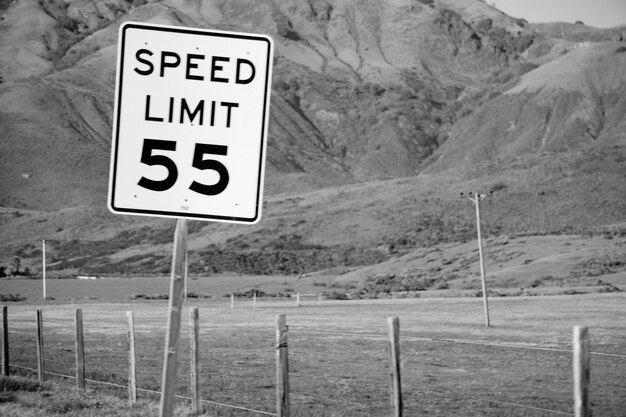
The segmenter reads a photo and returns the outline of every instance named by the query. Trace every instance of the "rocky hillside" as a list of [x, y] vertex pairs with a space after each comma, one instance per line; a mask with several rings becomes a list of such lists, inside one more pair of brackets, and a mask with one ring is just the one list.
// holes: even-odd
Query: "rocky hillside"
[[[357, 264], [390, 256], [390, 247], [413, 247], [431, 243], [466, 239], [472, 228], [464, 203], [459, 203], [458, 192], [478, 188], [499, 192], [502, 197], [493, 203], [490, 233], [543, 233], [596, 230], [625, 222], [626, 98], [626, 28], [600, 30], [579, 25], [535, 25], [507, 16], [480, 0], [209, 0], [126, 1], [122, 0], [0, 0], [0, 121], [2, 178], [0, 185], [3, 259], [37, 257], [36, 239], [58, 239], [58, 261], [88, 255], [78, 250], [82, 241], [101, 265], [153, 265], [153, 259], [165, 259], [172, 226], [168, 221], [112, 216], [106, 209], [118, 26], [125, 20], [269, 34], [276, 44], [266, 175], [267, 209], [261, 224], [250, 228], [200, 223], [192, 228], [192, 247], [198, 260], [208, 256], [261, 256], [279, 251], [310, 250], [299, 271], [342, 263]], [[341, 248], [344, 259], [320, 260], [327, 248]], [[232, 270], [236, 261], [224, 261]]]

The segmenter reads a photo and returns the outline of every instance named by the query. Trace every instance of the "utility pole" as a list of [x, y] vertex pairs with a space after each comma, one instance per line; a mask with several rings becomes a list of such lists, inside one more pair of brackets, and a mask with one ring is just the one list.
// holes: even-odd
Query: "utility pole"
[[[481, 278], [482, 289], [484, 309], [485, 323], [486, 327], [490, 327], [490, 323], [488, 301], [485, 273], [484, 259], [482, 245], [482, 243], [480, 213], [480, 201], [481, 201], [488, 196], [485, 194], [475, 193], [469, 192], [467, 197], [474, 202], [476, 213], [477, 235], [479, 254], [479, 258]], [[462, 197], [465, 193], [461, 193]]]
[[46, 294], [46, 240], [42, 240], [42, 269], [43, 289], [43, 298], [45, 301], [47, 297]]

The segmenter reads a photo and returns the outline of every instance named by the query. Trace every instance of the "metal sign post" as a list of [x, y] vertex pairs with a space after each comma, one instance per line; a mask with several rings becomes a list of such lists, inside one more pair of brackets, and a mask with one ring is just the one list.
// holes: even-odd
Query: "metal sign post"
[[172, 267], [170, 286], [170, 295], [168, 305], [168, 317], [163, 369], [161, 390], [160, 417], [168, 417], [173, 415], [174, 400], [175, 394], [178, 357], [178, 349], [181, 319], [181, 313], [183, 302], [185, 267], [185, 254], [187, 249], [188, 231], [188, 221], [185, 219], [179, 219], [176, 224], [175, 237], [173, 252]]
[[182, 304], [187, 292], [187, 249], [188, 219], [249, 224], [259, 222], [261, 215], [267, 132], [268, 128], [273, 51], [273, 42], [268, 36], [132, 22], [125, 22], [119, 30], [117, 74], [108, 203], [109, 209], [118, 214], [168, 217], [177, 219], [172, 261], [167, 332], [164, 356], [160, 417], [170, 417], [173, 413]]

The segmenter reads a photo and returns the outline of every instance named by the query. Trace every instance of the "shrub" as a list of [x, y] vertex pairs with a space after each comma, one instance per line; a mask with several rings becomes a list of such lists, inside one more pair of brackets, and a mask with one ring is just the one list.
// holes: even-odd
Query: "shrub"
[[203, 294], [192, 292], [188, 292], [187, 294], [187, 298], [196, 298], [194, 299], [203, 298], [211, 298], [214, 296], [211, 294]]
[[[487, 289], [487, 296], [490, 297], [494, 297], [501, 296], [503, 295], [499, 292]], [[481, 290], [479, 290], [474, 293], [475, 298], [476, 297], [483, 297], [483, 291]]]
[[11, 261], [11, 274], [14, 275], [18, 275], [22, 272], [20, 270], [21, 264], [21, 260], [20, 258], [16, 256]]
[[44, 386], [37, 381], [32, 379], [22, 377], [14, 376], [6, 377], [8, 376], [0, 376], [0, 391], [22, 391], [31, 392], [43, 390]]
[[358, 292], [358, 296], [364, 298], [389, 298], [391, 293], [425, 291], [436, 286], [445, 286], [445, 281], [424, 275], [420, 272], [415, 272], [404, 275], [386, 274], [379, 275], [367, 278], [365, 282]]
[[613, 285], [609, 283], [603, 283], [603, 287], [598, 290], [597, 292], [600, 293], [605, 293], [622, 292], [622, 290], [620, 288]]
[[68, 16], [64, 15], [61, 15], [57, 20], [58, 24], [65, 29], [73, 33], [78, 33], [81, 22], [78, 20]]
[[336, 300], [348, 300], [349, 298], [346, 293], [335, 291], [331, 291], [333, 292], [323, 292], [323, 296], [327, 299]]
[[0, 301], [3, 302], [15, 302], [24, 301], [28, 298], [22, 297], [18, 294], [0, 294]]
[[169, 295], [167, 294], [154, 294], [150, 295], [144, 294], [134, 294], [129, 297], [131, 300], [134, 299], [158, 300], [165, 300], [169, 299]]
[[502, 182], [499, 182], [490, 187], [490, 192], [495, 192], [507, 189], [508, 188], [507, 184], [506, 184]]
[[446, 282], [441, 282], [437, 284], [435, 288], [439, 290], [442, 290], [449, 289], [449, 284]]
[[[256, 295], [258, 297], [262, 297], [270, 295], [261, 290], [255, 289], [249, 289], [251, 290], [244, 291], [240, 291], [232, 293], [234, 297], [241, 298], [252, 298]], [[224, 295], [224, 297], [230, 297], [230, 293]]]
[[626, 270], [626, 256], [619, 254], [608, 254], [597, 258], [593, 258], [579, 263], [575, 266], [575, 270], [570, 272], [571, 275], [575, 277], [582, 277], [584, 276], [589, 277], [598, 276], [620, 272]]

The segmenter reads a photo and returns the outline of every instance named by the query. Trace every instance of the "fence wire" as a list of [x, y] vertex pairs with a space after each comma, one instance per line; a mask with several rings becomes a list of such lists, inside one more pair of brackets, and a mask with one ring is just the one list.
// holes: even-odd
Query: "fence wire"
[[[352, 415], [384, 415], [390, 406], [387, 389], [389, 369], [387, 346], [389, 335], [372, 332], [317, 331], [304, 326], [293, 326], [289, 331], [291, 394], [293, 405], [302, 409], [302, 415], [319, 415], [338, 408], [349, 409]], [[212, 329], [209, 335], [201, 334], [201, 345], [210, 348], [210, 358], [201, 359], [202, 396], [204, 404], [264, 415], [277, 415], [257, 408], [271, 408], [274, 391], [274, 345], [271, 328], [250, 326], [232, 329]], [[571, 350], [557, 347], [448, 338], [406, 336], [401, 337], [406, 410], [411, 414], [424, 411], [422, 394], [433, 397], [450, 395], [451, 386], [444, 390], [432, 381], [457, 373], [470, 372], [489, 376], [493, 370], [482, 368], [477, 359], [482, 357], [497, 358], [500, 350], [518, 349], [529, 353], [517, 355], [519, 361], [531, 363], [543, 355], [559, 355], [561, 378], [569, 371]], [[122, 314], [112, 314], [106, 317], [84, 320], [87, 382], [124, 389], [128, 370], [127, 317]], [[164, 337], [150, 333], [165, 323], [152, 317], [142, 318], [135, 316], [135, 337], [137, 349], [138, 392], [159, 395]], [[44, 374], [61, 378], [76, 379], [62, 370], [73, 367], [74, 344], [67, 341], [74, 333], [73, 312], [67, 312], [68, 319], [44, 315]], [[569, 405], [558, 407], [543, 406], [541, 398], [523, 393], [508, 399], [498, 393], [466, 395], [454, 393], [468, 409], [484, 409], [495, 405], [554, 415], [574, 415], [559, 408], [567, 409]], [[14, 343], [26, 348], [11, 358], [11, 367], [36, 372], [26, 364], [36, 362], [36, 327], [33, 313], [33, 320], [11, 320], [10, 335]], [[452, 348], [440, 349], [441, 344], [453, 346], [470, 346], [475, 350], [464, 353], [473, 367], [438, 360], [439, 355]], [[179, 373], [184, 374], [189, 370], [190, 340], [184, 329], [181, 333], [179, 356]], [[626, 355], [617, 353], [591, 352], [598, 359], [625, 359]], [[604, 396], [615, 395], [615, 389], [596, 384], [593, 388]], [[181, 387], [176, 398], [189, 400], [188, 387]], [[241, 399], [242, 405], [229, 405], [229, 399]], [[554, 380], [548, 380], [546, 385], [554, 391]], [[469, 384], [468, 389], [475, 392], [484, 387], [475, 387]], [[242, 380], [251, 383], [242, 390]], [[521, 400], [530, 397], [534, 405]], [[606, 363], [606, 367], [614, 367], [614, 363]], [[570, 387], [563, 383], [569, 395]], [[500, 361], [508, 360], [505, 354]]]

